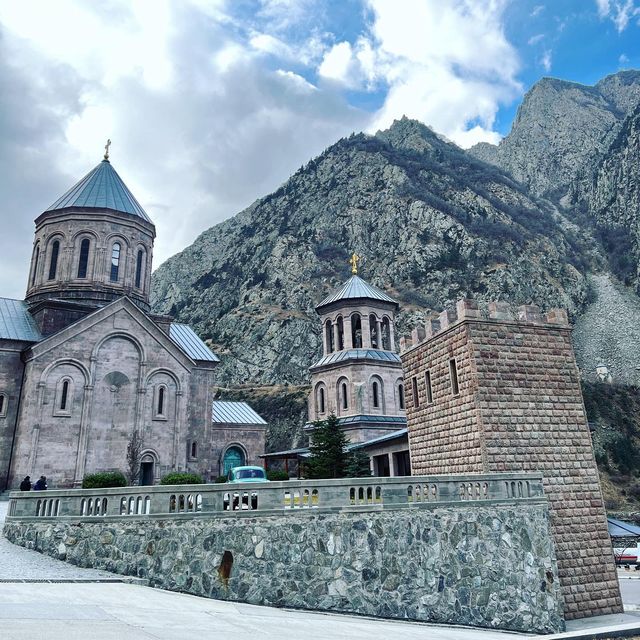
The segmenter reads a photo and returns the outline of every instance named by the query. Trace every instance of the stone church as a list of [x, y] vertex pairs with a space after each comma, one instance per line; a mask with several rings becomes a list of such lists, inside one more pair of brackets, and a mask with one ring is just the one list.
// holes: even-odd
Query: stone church
[[109, 162], [108, 147], [103, 161], [35, 220], [35, 236], [25, 301], [0, 298], [0, 488], [15, 488], [24, 476], [47, 476], [52, 487], [79, 487], [85, 474], [98, 471], [127, 469], [127, 447], [135, 432], [141, 439], [140, 482], [151, 485], [167, 472], [177, 470], [198, 472], [208, 479], [219, 474], [226, 448], [244, 454], [244, 462], [252, 462], [264, 449], [264, 424], [251, 426], [252, 451], [242, 446], [243, 428], [228, 436], [230, 443], [211, 442], [221, 432], [212, 422], [212, 378], [218, 359], [189, 326], [150, 313], [149, 299], [155, 226]]

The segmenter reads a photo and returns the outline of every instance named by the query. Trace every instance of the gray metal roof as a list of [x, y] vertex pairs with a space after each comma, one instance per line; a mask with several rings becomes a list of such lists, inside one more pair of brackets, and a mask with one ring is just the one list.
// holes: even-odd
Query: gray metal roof
[[212, 410], [212, 422], [222, 424], [253, 425], [265, 425], [268, 423], [245, 402], [227, 401], [213, 401]]
[[319, 309], [325, 306], [342, 300], [359, 299], [369, 299], [381, 301], [396, 305], [399, 304], [383, 291], [365, 281], [356, 275], [353, 275], [338, 291], [326, 297], [315, 309]]
[[46, 210], [46, 212], [64, 209], [72, 207], [87, 209], [95, 208], [100, 209], [109, 209], [134, 215], [146, 221], [151, 222], [149, 217], [117, 173], [108, 160], [103, 160], [90, 172]]
[[352, 349], [335, 352], [324, 356], [310, 368], [320, 367], [320, 366], [342, 362], [346, 360], [372, 360], [380, 362], [402, 363], [400, 357], [396, 352], [383, 350], [369, 349]]
[[372, 439], [365, 442], [351, 445], [347, 448], [350, 450], [365, 448], [400, 438], [408, 437], [408, 432], [407, 428], [404, 428]]
[[611, 537], [629, 537], [640, 536], [640, 527], [633, 524], [608, 517], [608, 532]]
[[4, 298], [0, 298], [0, 339], [4, 339], [31, 342], [40, 342], [43, 338], [24, 301]]
[[194, 360], [203, 361], [216, 362], [220, 361], [217, 355], [215, 355], [193, 330], [189, 325], [178, 323], [171, 323], [169, 330], [169, 335], [172, 341], [178, 346], [190, 357]]

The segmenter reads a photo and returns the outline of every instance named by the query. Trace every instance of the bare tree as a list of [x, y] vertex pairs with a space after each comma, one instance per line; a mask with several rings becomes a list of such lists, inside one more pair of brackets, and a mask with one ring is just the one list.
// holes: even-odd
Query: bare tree
[[138, 483], [140, 472], [141, 453], [143, 449], [143, 439], [140, 433], [136, 429], [132, 433], [127, 446], [127, 452], [126, 456], [127, 464], [127, 480], [130, 486]]

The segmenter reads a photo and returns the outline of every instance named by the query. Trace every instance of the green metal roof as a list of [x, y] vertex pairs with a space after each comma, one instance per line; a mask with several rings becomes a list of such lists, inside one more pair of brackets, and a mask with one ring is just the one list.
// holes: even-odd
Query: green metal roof
[[28, 342], [38, 342], [42, 340], [42, 336], [24, 301], [4, 298], [0, 298], [0, 339], [14, 340]]
[[131, 214], [151, 223], [151, 220], [117, 173], [108, 160], [103, 160], [81, 180], [48, 208], [44, 213], [71, 208], [88, 209], [109, 209], [120, 212]]
[[354, 274], [338, 291], [327, 296], [316, 308], [316, 310], [333, 303], [346, 300], [363, 299], [375, 300], [393, 304], [397, 306], [397, 302], [384, 292], [378, 288], [370, 284], [358, 276]]
[[318, 361], [311, 366], [311, 369], [329, 364], [333, 364], [350, 360], [363, 360], [380, 362], [401, 363], [401, 357], [394, 351], [371, 349], [349, 349], [347, 350], [337, 351], [324, 356]]

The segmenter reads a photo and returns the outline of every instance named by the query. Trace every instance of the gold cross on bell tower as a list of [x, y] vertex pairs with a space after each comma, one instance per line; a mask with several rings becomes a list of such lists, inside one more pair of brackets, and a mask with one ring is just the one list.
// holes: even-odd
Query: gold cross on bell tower
[[111, 141], [112, 140], [108, 139], [106, 144], [104, 148], [105, 148], [104, 160], [109, 160], [109, 148], [111, 145]]
[[358, 263], [361, 259], [361, 257], [359, 256], [354, 252], [349, 262], [351, 264], [352, 270], [352, 274], [357, 274], [358, 272]]

